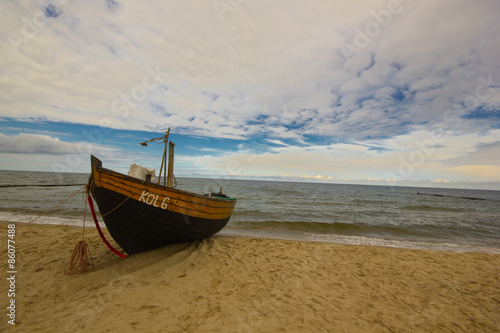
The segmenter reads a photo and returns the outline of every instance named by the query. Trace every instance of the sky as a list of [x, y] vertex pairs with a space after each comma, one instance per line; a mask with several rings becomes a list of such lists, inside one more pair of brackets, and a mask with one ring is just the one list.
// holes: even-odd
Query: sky
[[175, 176], [323, 182], [331, 183], [500, 189], [500, 24], [498, 18], [500, 3], [496, 0], [467, 1], [451, 0], [428, 1], [396, 0], [310, 1], [288, 0], [133, 1], [109, 0], [70, 1], [66, 0], [6, 1], [0, 2], [0, 169], [89, 173], [91, 153], [101, 159], [105, 167], [126, 173], [132, 162], [159, 169], [163, 145], [153, 143], [144, 148], [137, 143], [162, 135], [170, 126], [170, 139], [175, 142]]

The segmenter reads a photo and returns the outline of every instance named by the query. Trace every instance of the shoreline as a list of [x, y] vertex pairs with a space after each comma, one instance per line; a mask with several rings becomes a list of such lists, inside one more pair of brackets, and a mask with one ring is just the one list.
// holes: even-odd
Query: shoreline
[[[84, 231], [95, 266], [91, 272], [72, 276], [64, 274], [63, 270], [69, 262], [73, 249], [82, 236], [81, 227], [32, 224], [23, 228], [16, 226], [16, 326], [9, 325], [5, 314], [8, 300], [2, 299], [0, 306], [3, 310], [0, 328], [15, 332], [35, 331], [84, 332], [126, 331], [163, 332], [191, 331], [256, 332], [283, 331], [348, 332], [385, 331], [411, 332], [416, 331], [472, 331], [483, 332], [500, 331], [500, 255], [470, 252], [464, 253], [267, 239], [218, 236], [196, 242], [174, 245], [122, 259], [110, 252], [91, 228]], [[0, 267], [7, 267], [7, 223], [0, 223]], [[7, 281], [3, 277], [0, 290], [3, 295], [8, 292]]]
[[[468, 253], [481, 253], [500, 254], [500, 248], [454, 243], [406, 241], [386, 239], [362, 236], [353, 236], [333, 235], [333, 239], [318, 239], [327, 236], [332, 237], [332, 235], [315, 235], [315, 239], [305, 239], [292, 235], [281, 236], [277, 235], [272, 236], [266, 235], [259, 235], [254, 233], [246, 234], [236, 232], [227, 227], [212, 237], [252, 238], [285, 241], [308, 242], [324, 244], [330, 244], [377, 247], [429, 251], [445, 252]], [[71, 228], [81, 229], [82, 225], [41, 223], [37, 222], [32, 223], [13, 221], [0, 220], [0, 225], [4, 224], [15, 223], [24, 226], [34, 225], [51, 227], [64, 226]], [[85, 230], [91, 230], [96, 229], [94, 221], [86, 221]], [[102, 231], [107, 229], [101, 220], [100, 224]], [[108, 240], [114, 241], [109, 235]]]

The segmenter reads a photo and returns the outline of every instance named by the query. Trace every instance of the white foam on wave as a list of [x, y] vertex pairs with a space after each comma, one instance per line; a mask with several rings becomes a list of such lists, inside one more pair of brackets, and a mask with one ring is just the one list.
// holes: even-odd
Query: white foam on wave
[[288, 233], [271, 232], [264, 230], [242, 230], [228, 228], [221, 231], [218, 235], [227, 236], [238, 236], [247, 237], [266, 238], [287, 240], [304, 241], [339, 244], [388, 247], [423, 250], [438, 251], [461, 252], [474, 252], [500, 254], [500, 248], [474, 246], [461, 244], [445, 243], [436, 243], [408, 241], [392, 240], [360, 236], [348, 236], [327, 234], [299, 233], [294, 234]]
[[[83, 226], [83, 218], [73, 218], [52, 216], [48, 215], [37, 218], [39, 216], [33, 215], [23, 215], [18, 213], [4, 212], [0, 212], [0, 221], [4, 221], [25, 223], [29, 223], [35, 219], [37, 220], [31, 223], [36, 224], [60, 225], [79, 226]], [[88, 214], [87, 218], [85, 223], [86, 227], [93, 227], [94, 223], [90, 214]]]
[[307, 240], [312, 241], [341, 244], [356, 245], [378, 246], [399, 248], [423, 250], [461, 252], [476, 252], [500, 254], [500, 248], [474, 246], [461, 244], [445, 243], [439, 243], [421, 242], [409, 241], [391, 240], [367, 237], [359, 236], [324, 235], [314, 234], [306, 235]]

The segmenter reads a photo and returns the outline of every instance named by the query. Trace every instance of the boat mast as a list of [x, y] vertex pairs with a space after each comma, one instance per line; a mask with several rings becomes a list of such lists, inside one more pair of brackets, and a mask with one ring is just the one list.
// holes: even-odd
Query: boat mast
[[167, 183], [166, 187], [173, 187], [173, 176], [174, 156], [174, 151], [175, 143], [171, 141], [169, 143], [168, 166]]
[[163, 141], [165, 145], [164, 148], [163, 156], [162, 157], [162, 161], [159, 174], [158, 180], [158, 184], [160, 184], [161, 174], [162, 176], [162, 171], [164, 171], [164, 174], [163, 185], [166, 186], [166, 180], [167, 170], [166, 172], [167, 162], [166, 158], [168, 139], [169, 138], [170, 126], [166, 132], [165, 130], [165, 134], [163, 138]]

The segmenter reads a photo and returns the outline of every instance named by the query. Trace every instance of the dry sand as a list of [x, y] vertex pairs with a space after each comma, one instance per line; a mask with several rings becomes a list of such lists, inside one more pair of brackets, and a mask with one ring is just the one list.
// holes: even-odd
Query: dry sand
[[17, 225], [16, 242], [16, 326], [7, 324], [8, 287], [7, 276], [7, 225], [0, 226], [0, 266], [2, 270], [0, 331], [13, 332], [303, 332], [500, 332], [500, 254], [456, 253], [262, 239], [217, 237], [189, 244], [176, 245], [122, 259], [110, 252], [100, 240], [95, 229], [87, 229], [85, 239], [89, 244], [96, 267], [92, 272], [73, 276], [64, 275], [63, 271], [77, 242], [81, 239], [81, 229], [64, 226]]

